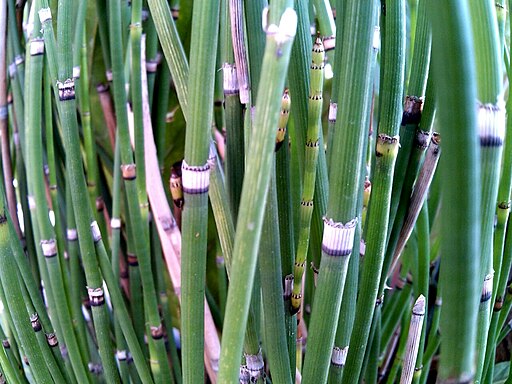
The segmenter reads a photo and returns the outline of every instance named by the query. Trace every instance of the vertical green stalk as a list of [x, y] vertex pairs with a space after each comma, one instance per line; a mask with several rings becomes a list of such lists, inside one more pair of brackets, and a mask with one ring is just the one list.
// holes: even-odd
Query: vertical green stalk
[[[54, 319], [60, 332], [59, 336], [68, 349], [74, 373], [82, 382], [87, 383], [89, 379], [85, 369], [85, 365], [81, 358], [76, 338], [73, 329], [68, 304], [67, 294], [63, 279], [63, 273], [61, 263], [62, 249], [59, 256], [57, 244], [55, 238], [55, 232], [49, 220], [44, 178], [42, 166], [43, 162], [43, 148], [41, 134], [42, 86], [43, 64], [44, 40], [33, 38], [30, 42], [30, 59], [27, 67], [29, 74], [27, 85], [30, 107], [26, 109], [26, 129], [27, 161], [28, 189], [29, 193], [34, 199], [36, 206], [34, 220], [38, 227], [40, 235], [40, 245], [44, 262], [44, 268], [47, 268], [49, 278], [45, 282], [48, 294], [48, 299], [54, 303], [53, 305], [56, 310]], [[53, 144], [51, 139], [49, 143]]]
[[[244, 132], [243, 128], [244, 118], [243, 110], [240, 100], [240, 88], [235, 64], [233, 64], [233, 49], [231, 41], [231, 36], [221, 36], [225, 41], [223, 56], [223, 80], [225, 115], [226, 137], [226, 156], [225, 163], [226, 175], [227, 195], [233, 217], [233, 221], [235, 225], [238, 215], [241, 191], [245, 166], [244, 143]], [[226, 25], [224, 35], [231, 35], [231, 27], [227, 20], [228, 8], [226, 4], [222, 10], [222, 23]]]
[[309, 245], [311, 219], [313, 211], [313, 199], [315, 187], [319, 146], [319, 135], [321, 130], [322, 94], [323, 90], [324, 64], [325, 53], [321, 39], [317, 38], [313, 47], [312, 60], [310, 68], [310, 89], [308, 115], [308, 127], [306, 135], [305, 158], [302, 199], [300, 205], [300, 231], [294, 270], [294, 282], [291, 300], [292, 308], [292, 312], [297, 313], [300, 309], [302, 300], [302, 283], [304, 268], [306, 261]]
[[250, 87], [246, 48], [245, 43], [243, 16], [244, 14], [241, 0], [229, 0], [230, 19], [231, 27], [232, 44], [234, 52], [239, 89], [240, 104], [249, 104], [250, 91]]
[[0, 196], [2, 196], [2, 209], [3, 213], [0, 216], [0, 262], [2, 267], [0, 269], [0, 278], [4, 290], [9, 296], [10, 300], [3, 301], [7, 310], [11, 313], [16, 332], [18, 336], [25, 354], [30, 362], [31, 371], [35, 380], [39, 383], [53, 383], [53, 381], [43, 356], [42, 352], [37, 343], [35, 334], [29, 324], [27, 310], [25, 305], [17, 305], [24, 302], [23, 296], [19, 284], [19, 277], [17, 268], [14, 258], [12, 258], [11, 239], [8, 224], [9, 218], [4, 201], [3, 185], [0, 189]]
[[400, 381], [401, 384], [411, 384], [415, 370], [418, 353], [424, 320], [425, 310], [425, 297], [421, 294], [416, 301], [412, 309], [412, 315], [407, 340], [406, 349]]
[[181, 107], [184, 112], [186, 121], [188, 117], [188, 88], [187, 84], [189, 68], [183, 47], [179, 38], [175, 23], [172, 17], [168, 2], [164, 0], [148, 0], [148, 4], [153, 18], [162, 49], [170, 70]]
[[182, 164], [182, 175], [185, 204], [182, 219], [182, 339], [183, 379], [184, 383], [198, 383], [204, 381], [204, 346], [204, 285], [206, 269], [206, 259], [208, 204], [209, 168], [208, 161], [214, 87], [215, 59], [217, 49], [219, 1], [195, 1], [193, 11], [191, 63], [188, 88], [190, 93], [189, 114], [185, 146], [185, 158]]
[[46, 7], [47, 3], [43, 0], [43, 7], [39, 12], [39, 17], [43, 26], [43, 31], [52, 81], [56, 81], [55, 90], [58, 108], [60, 114], [67, 157], [67, 173], [72, 191], [72, 195], [81, 253], [86, 276], [89, 296], [91, 303], [94, 323], [105, 375], [114, 381], [118, 378], [112, 354], [112, 347], [109, 336], [110, 330], [107, 309], [105, 305], [101, 275], [97, 264], [90, 224], [92, 214], [88, 199], [82, 161], [80, 153], [74, 82], [71, 78], [71, 25], [69, 11], [70, 4], [62, 4], [62, 8], [59, 13], [60, 26], [59, 31], [60, 36], [59, 73], [57, 73], [57, 54], [50, 9]]
[[[480, 226], [480, 172], [476, 125], [475, 103], [476, 97], [475, 70], [468, 20], [469, 10], [466, 2], [455, 0], [431, 3], [429, 9], [432, 26], [433, 61], [433, 75], [435, 76], [439, 123], [442, 127], [444, 153], [440, 164], [443, 183], [443, 208], [441, 212], [442, 232], [450, 235], [442, 237], [441, 242], [442, 265], [439, 280], [442, 285], [443, 305], [440, 321], [440, 328], [443, 332], [439, 372], [439, 383], [470, 382], [474, 376], [474, 368], [477, 306], [481, 282], [479, 278]], [[453, 100], [457, 100], [457, 104], [453, 106]], [[460, 169], [466, 170], [461, 174]], [[461, 229], [454, 232], [454, 228]]]
[[296, 30], [297, 20], [295, 13], [288, 2], [273, 2], [268, 21], [264, 19], [266, 26], [267, 39], [256, 106], [256, 114], [249, 149], [240, 205], [242, 209], [239, 215], [235, 240], [232, 270], [224, 323], [219, 375], [218, 382], [237, 382], [243, 340], [249, 309], [255, 273], [257, 252], [261, 235], [263, 219], [263, 209], [269, 183], [275, 145], [275, 131], [278, 121], [282, 93], [290, 56], [291, 47]]
[[285, 331], [285, 307], [283, 299], [283, 291], [280, 246], [279, 242], [280, 230], [278, 226], [277, 193], [276, 188], [275, 169], [271, 169], [272, 178], [270, 183], [263, 226], [262, 235], [265, 239], [260, 245], [259, 256], [259, 263], [261, 287], [262, 309], [266, 345], [264, 345], [265, 353], [268, 357], [269, 365], [273, 381], [277, 383], [293, 383]]
[[367, 242], [364, 262], [361, 277], [359, 296], [356, 308], [356, 314], [349, 352], [343, 378], [343, 383], [350, 383], [358, 381], [371, 325], [373, 312], [378, 302], [378, 292], [385, 251], [394, 169], [399, 143], [398, 133], [402, 111], [402, 98], [405, 64], [405, 1], [398, 0], [386, 2], [386, 11], [383, 15], [386, 31], [385, 36], [383, 58], [384, 77], [381, 81], [380, 96], [380, 117], [375, 154], [375, 168], [373, 172], [372, 191], [368, 215], [366, 236]]
[[297, 30], [296, 43], [293, 44], [289, 75], [289, 87], [291, 96], [294, 100], [294, 106], [291, 110], [291, 115], [294, 122], [294, 128], [290, 135], [293, 147], [298, 156], [300, 173], [302, 176], [304, 165], [305, 129], [308, 125], [308, 104], [307, 99], [309, 95], [309, 72], [308, 68], [310, 64], [308, 59], [312, 47], [309, 24], [308, 3], [306, 0], [296, 0], [296, 7], [297, 16], [299, 20]]
[[4, 183], [6, 190], [6, 196], [10, 214], [16, 227], [19, 239], [21, 236], [21, 231], [19, 227], [17, 215], [16, 198], [12, 181], [13, 177], [12, 171], [8, 129], [8, 117], [7, 94], [7, 72], [6, 68], [7, 54], [7, 5], [5, 1], [0, 7], [0, 126], [2, 161]]
[[[344, 100], [345, 108], [338, 110], [336, 128], [332, 140], [332, 163], [339, 166], [330, 170], [329, 200], [324, 225], [324, 232], [322, 244], [322, 257], [310, 323], [308, 341], [308, 353], [304, 362], [303, 375], [303, 382], [325, 382], [339, 313], [349, 258], [352, 252], [357, 218], [357, 196], [360, 190], [361, 176], [361, 163], [364, 157], [364, 144], [367, 131], [367, 122], [369, 90], [371, 82], [371, 74], [372, 47], [364, 42], [370, 41], [373, 33], [373, 22], [376, 9], [373, 2], [350, 1], [346, 5], [347, 12], [343, 19], [356, 27], [343, 29], [343, 51], [339, 61], [335, 63], [334, 71], [340, 74], [340, 84], [337, 100]], [[350, 64], [354, 62], [361, 63], [356, 66]]]
[[[469, 10], [471, 15], [476, 69], [477, 97], [479, 102], [478, 117], [478, 134], [480, 139], [481, 159], [481, 208], [481, 231], [480, 284], [493, 272], [492, 255], [494, 225], [501, 159], [505, 129], [505, 116], [504, 105], [501, 94], [502, 65], [501, 56], [502, 49], [500, 42], [495, 6], [492, 2], [469, 1]], [[475, 378], [475, 382], [479, 383], [482, 376], [489, 325], [491, 301], [489, 296], [489, 300], [480, 303], [477, 338], [477, 370]], [[495, 267], [499, 272], [499, 265]]]

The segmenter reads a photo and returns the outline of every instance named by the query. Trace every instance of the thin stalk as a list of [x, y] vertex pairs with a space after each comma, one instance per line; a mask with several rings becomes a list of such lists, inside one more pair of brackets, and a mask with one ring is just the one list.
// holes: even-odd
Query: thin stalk
[[[337, 324], [349, 258], [352, 252], [357, 218], [357, 198], [362, 180], [360, 176], [361, 164], [364, 157], [364, 144], [367, 131], [366, 119], [370, 86], [371, 82], [370, 77], [372, 57], [372, 47], [357, 42], [369, 41], [373, 31], [373, 22], [376, 9], [373, 2], [364, 2], [350, 1], [346, 6], [345, 20], [356, 27], [343, 30], [344, 51], [339, 62], [335, 63], [334, 71], [340, 71], [340, 87], [338, 91], [338, 100], [344, 100], [346, 108], [338, 110], [336, 125], [336, 131], [333, 136], [332, 149], [333, 153], [332, 162], [338, 164], [337, 168], [332, 168], [329, 177], [329, 196], [322, 245], [322, 255], [313, 310], [311, 314], [308, 347], [308, 353], [304, 362], [303, 377], [304, 382], [325, 382], [335, 335], [334, 330]], [[359, 62], [359, 66], [351, 66], [352, 62]]]
[[[20, 340], [23, 349], [30, 363], [31, 371], [34, 378], [38, 383], [54, 383], [44, 359], [42, 352], [37, 343], [35, 335], [27, 319], [27, 310], [25, 306], [14, 304], [24, 302], [21, 290], [19, 284], [17, 267], [14, 260], [11, 256], [12, 252], [10, 241], [11, 241], [8, 223], [9, 218], [5, 204], [2, 200], [2, 208], [3, 214], [0, 215], [0, 262], [2, 266], [0, 273], [3, 288], [9, 296], [10, 300], [4, 302], [4, 304], [12, 316], [16, 332]], [[3, 185], [0, 189], [0, 196], [4, 196]]]
[[363, 364], [363, 369], [365, 381], [371, 383], [377, 383], [378, 379], [378, 372], [381, 335], [381, 312], [380, 307], [376, 310], [373, 320], [372, 329], [370, 336], [370, 340], [369, 349], [367, 355]]
[[373, 172], [372, 191], [367, 221], [366, 238], [367, 242], [364, 262], [361, 274], [361, 280], [353, 331], [350, 343], [351, 349], [347, 358], [347, 363], [342, 383], [350, 383], [358, 381], [372, 321], [372, 315], [375, 308], [378, 304], [378, 292], [386, 245], [394, 167], [398, 151], [399, 141], [398, 134], [402, 112], [402, 85], [404, 80], [405, 60], [405, 1], [393, 1], [386, 4], [386, 12], [384, 16], [386, 31], [384, 49], [384, 77], [381, 82], [380, 95], [381, 100], [380, 111], [381, 116], [378, 129], [378, 134], [375, 151], [375, 168]]
[[[506, 293], [508, 274], [504, 271], [510, 271], [512, 263], [512, 254], [510, 251], [506, 252], [506, 244], [511, 242], [506, 241], [509, 228], [510, 198], [512, 183], [512, 157], [508, 155], [511, 151], [512, 139], [512, 119], [507, 119], [506, 133], [505, 137], [503, 162], [497, 199], [497, 203], [496, 225], [494, 230], [493, 253], [493, 264], [495, 271], [493, 293], [493, 301], [494, 305], [487, 345], [486, 358], [486, 366], [490, 367], [493, 360], [496, 343], [496, 336], [498, 332], [498, 326]], [[508, 98], [506, 105], [507, 114], [510, 114], [512, 107], [512, 98]], [[510, 66], [506, 69], [510, 74]]]
[[425, 297], [421, 294], [413, 305], [412, 313], [406, 347], [406, 353], [404, 357], [404, 361], [400, 381], [401, 384], [408, 384], [412, 382], [415, 370], [418, 351], [420, 344], [421, 337], [425, 314]]
[[289, 75], [289, 88], [291, 96], [294, 100], [294, 106], [291, 110], [291, 115], [294, 122], [294, 128], [290, 134], [294, 152], [298, 158], [298, 163], [299, 173], [302, 177], [304, 166], [305, 129], [308, 125], [308, 108], [309, 86], [309, 67], [311, 63], [309, 59], [312, 47], [309, 24], [308, 2], [304, 0], [296, 0], [296, 11], [299, 22], [297, 31], [296, 40], [292, 48], [292, 53]]
[[[417, 223], [418, 250], [417, 267], [417, 272], [415, 280], [415, 295], [423, 295], [425, 299], [425, 307], [428, 308], [429, 298], [430, 254], [430, 235], [429, 228], [428, 205], [425, 201], [421, 210]], [[423, 365], [423, 355], [427, 331], [425, 326], [422, 330], [414, 374], [414, 379], [415, 383], [418, 383], [422, 373]]]
[[400, 234], [398, 238], [398, 242], [395, 248], [391, 265], [388, 275], [392, 274], [397, 264], [398, 259], [404, 248], [413, 230], [424, 203], [431, 183], [436, 170], [441, 150], [439, 146], [440, 144], [440, 135], [435, 132], [428, 148], [425, 160], [415, 183], [414, 190], [409, 200], [408, 208]]
[[217, 48], [217, 29], [219, 13], [219, 1], [201, 1], [195, 3], [193, 11], [191, 64], [188, 88], [190, 92], [189, 117], [185, 145], [185, 158], [182, 165], [182, 175], [185, 205], [182, 220], [182, 298], [182, 343], [183, 377], [185, 383], [197, 383], [204, 380], [204, 286], [206, 267], [206, 252], [207, 238], [206, 234], [208, 211], [209, 166], [207, 162], [209, 150], [209, 132], [211, 125], [214, 87], [215, 59]]
[[26, 125], [27, 129], [26, 138], [27, 149], [31, 148], [27, 153], [27, 172], [29, 179], [28, 191], [34, 198], [36, 205], [34, 220], [40, 230], [40, 245], [45, 266], [48, 271], [48, 278], [45, 282], [45, 286], [48, 290], [48, 299], [54, 302], [53, 306], [56, 310], [54, 319], [57, 323], [57, 327], [61, 332], [59, 336], [65, 342], [73, 368], [74, 373], [82, 382], [86, 383], [90, 380], [85, 369], [85, 365], [81, 358], [80, 351], [72, 326], [66, 290], [63, 279], [63, 273], [59, 254], [55, 237], [55, 233], [48, 216], [48, 210], [42, 165], [43, 163], [43, 151], [40, 131], [42, 124], [41, 119], [42, 99], [42, 78], [44, 43], [41, 39], [32, 39], [30, 45], [30, 60], [28, 64], [29, 76], [27, 83], [27, 89], [30, 96], [29, 104], [31, 108], [27, 110]]
[[116, 381], [116, 371], [111, 351], [112, 347], [109, 337], [109, 331], [108, 316], [104, 302], [101, 276], [97, 265], [90, 226], [91, 208], [88, 202], [87, 190], [83, 170], [83, 166], [80, 154], [74, 83], [70, 77], [71, 73], [70, 56], [71, 52], [70, 43], [70, 27], [69, 4], [63, 5], [59, 19], [63, 24], [59, 29], [59, 34], [66, 37], [62, 37], [60, 47], [60, 73], [57, 73], [57, 56], [55, 40], [53, 33], [52, 20], [50, 11], [43, 0], [43, 8], [39, 11], [45, 42], [52, 81], [56, 80], [54, 89], [56, 96], [59, 114], [60, 114], [67, 157], [67, 170], [71, 188], [79, 239], [80, 248], [87, 281], [88, 291], [93, 304], [92, 309], [97, 338], [106, 376]]
[[5, 1], [0, 6], [0, 128], [2, 160], [4, 183], [6, 190], [6, 196], [10, 214], [13, 220], [18, 236], [21, 240], [22, 235], [18, 221], [16, 199], [13, 183], [13, 178], [9, 140], [8, 127], [7, 83], [7, 72], [6, 67], [7, 55], [7, 5]]
[[[336, 28], [332, 10], [330, 2], [326, 0], [314, 0], [314, 5], [316, 14], [316, 18], [318, 22], [319, 27], [318, 28], [320, 35], [326, 38], [326, 40], [329, 40], [329, 45], [335, 39], [336, 33]], [[331, 49], [334, 47], [330, 46], [325, 49]]]
[[[128, 117], [126, 103], [125, 85], [122, 58], [122, 48], [117, 42], [121, 37], [120, 18], [120, 2], [116, 1], [110, 3], [110, 30], [113, 80], [116, 116], [118, 127], [118, 136], [121, 148], [121, 168], [127, 199], [131, 227], [133, 232], [134, 248], [138, 260], [142, 283], [144, 307], [146, 317], [146, 334], [152, 338], [155, 345], [156, 355], [152, 360], [151, 368], [157, 382], [168, 382], [170, 378], [170, 372], [166, 357], [161, 320], [158, 311], [156, 294], [149, 253], [149, 245], [145, 238], [148, 232], [143, 219], [143, 214], [138, 196], [139, 187], [137, 180], [139, 172], [133, 162], [133, 153], [131, 149], [128, 128]], [[144, 162], [139, 164], [139, 168], [144, 168]], [[137, 144], [140, 150], [143, 143]]]
[[242, 0], [229, 0], [230, 19], [231, 27], [232, 44], [234, 51], [235, 64], [239, 87], [240, 104], [249, 104], [250, 90], [250, 83], [248, 63], [244, 32], [243, 13]]
[[[285, 325], [287, 332], [287, 337], [288, 351], [290, 362], [290, 369], [293, 374], [296, 368], [295, 350], [296, 346], [297, 320], [290, 312], [291, 306], [291, 295], [293, 279], [293, 265], [295, 252], [294, 227], [292, 208], [293, 205], [291, 195], [292, 182], [291, 178], [290, 165], [291, 160], [289, 145], [284, 144], [284, 148], [277, 150], [276, 157], [276, 182], [278, 205], [278, 214], [280, 237], [281, 261], [282, 274], [284, 277]], [[281, 107], [281, 116], [279, 122], [278, 130], [284, 126], [285, 132], [283, 140], [284, 143], [289, 143], [289, 136], [286, 131], [286, 127], [289, 114], [289, 110], [287, 110], [291, 105], [291, 100], [287, 94], [283, 95]]]
[[277, 125], [284, 81], [289, 62], [291, 47], [296, 30], [297, 22], [296, 14], [289, 6], [288, 2], [276, 2], [272, 5], [266, 30], [267, 38], [260, 85], [258, 92], [254, 125], [258, 129], [254, 129], [247, 157], [247, 166], [240, 205], [242, 209], [239, 214], [235, 239], [231, 278], [223, 330], [223, 335], [218, 382], [235, 382], [238, 377], [243, 338], [249, 311], [249, 299], [252, 293], [259, 241], [261, 237], [263, 214], [261, 208], [264, 204], [268, 188], [275, 144], [275, 130]]
[[81, 114], [82, 129], [83, 133], [86, 156], [86, 173], [88, 189], [92, 206], [96, 207], [95, 216], [103, 233], [107, 233], [104, 211], [104, 205], [100, 190], [96, 148], [93, 137], [93, 133], [91, 121], [91, 116], [89, 92], [89, 71], [87, 59], [87, 52], [86, 35], [85, 28], [81, 34], [80, 43], [80, 48], [76, 47], [80, 54], [80, 62], [79, 97], [79, 103]]
[[265, 241], [261, 243], [259, 253], [259, 264], [262, 298], [262, 313], [265, 324], [264, 331], [267, 343], [264, 347], [268, 359], [273, 381], [281, 383], [292, 383], [292, 377], [290, 367], [290, 360], [288, 356], [288, 346], [286, 341], [285, 324], [285, 306], [283, 300], [283, 291], [280, 248], [279, 243], [280, 233], [278, 225], [277, 206], [277, 197], [275, 173], [275, 169], [271, 169], [272, 177], [269, 189], [262, 233]]
[[[83, 282], [83, 272], [80, 267], [78, 237], [73, 210], [71, 194], [69, 184], [66, 187], [66, 209], [67, 213], [66, 217], [67, 225], [66, 235], [67, 239], [68, 267], [70, 280], [74, 282]], [[90, 361], [90, 352], [87, 346], [86, 323], [82, 311], [82, 301], [84, 300], [85, 290], [81, 284], [74, 283], [69, 288], [68, 295], [70, 303], [70, 310], [78, 342], [81, 348], [82, 358], [86, 362]]]
[[[177, 29], [169, 8], [168, 2], [164, 0], [148, 0], [148, 4], [152, 15], [163, 52], [168, 64], [181, 107], [184, 113], [185, 119], [188, 120], [188, 76], [189, 68], [183, 47], [179, 38]], [[213, 32], [211, 36], [217, 34]], [[212, 62], [214, 64], [215, 58]]]
[[[473, 54], [468, 23], [469, 8], [464, 1], [449, 0], [442, 3], [431, 3], [429, 7], [429, 17], [432, 23], [433, 69], [436, 85], [438, 122], [443, 128], [443, 150], [445, 154], [441, 160], [443, 196], [443, 207], [441, 215], [443, 233], [450, 233], [450, 236], [443, 236], [441, 240], [441, 254], [454, 257], [443, 257], [440, 277], [444, 305], [440, 320], [440, 327], [443, 331], [443, 345], [441, 349], [439, 372], [439, 382], [444, 383], [456, 381], [469, 382], [474, 378], [474, 372], [477, 304], [480, 282], [478, 270], [480, 246], [480, 179], [479, 154], [477, 145], [475, 104], [476, 92]], [[458, 101], [454, 108], [452, 102], [455, 96]], [[460, 172], [461, 168], [467, 170], [463, 177]], [[453, 228], [464, 229], [454, 233]], [[456, 128], [465, 126], [464, 132]]]
[[261, 70], [265, 47], [265, 31], [262, 30], [261, 25], [261, 17], [263, 10], [268, 4], [268, 0], [254, 0], [249, 2], [244, 2], [244, 6], [246, 26], [246, 30], [251, 32], [247, 34], [247, 50], [249, 61], [249, 70], [251, 89], [251, 101], [254, 106], [261, 75]]
[[243, 110], [239, 100], [239, 90], [237, 74], [233, 65], [227, 62], [223, 65], [224, 83], [225, 111], [226, 127], [226, 157], [225, 161], [226, 175], [226, 181], [228, 192], [227, 196], [229, 200], [234, 223], [236, 222], [238, 216], [241, 192], [245, 166], [243, 120]]
[[324, 74], [324, 63], [325, 53], [321, 39], [317, 38], [313, 47], [312, 60], [310, 68], [310, 80], [311, 78], [308, 113], [308, 127], [306, 136], [304, 174], [303, 181], [302, 196], [300, 206], [300, 221], [299, 225], [300, 229], [294, 271], [294, 285], [291, 299], [292, 309], [292, 313], [298, 313], [302, 304], [302, 286], [303, 274], [309, 246], [311, 219], [313, 211], [313, 200], [316, 178], [320, 128], [321, 128], [321, 122], [322, 98]]
[[401, 337], [397, 349], [393, 362], [392, 366], [388, 375], [385, 382], [391, 384], [396, 382], [396, 379], [403, 364], [403, 360], [406, 349], [406, 345], [408, 338], [404, 337], [409, 333], [410, 319], [411, 317], [408, 312], [402, 316], [401, 321], [401, 332], [403, 337]]
[[[505, 130], [505, 115], [504, 104], [501, 94], [502, 62], [501, 58], [502, 48], [500, 42], [495, 6], [490, 2], [471, 1], [469, 7], [472, 23], [476, 72], [477, 97], [479, 101], [478, 112], [478, 133], [480, 141], [481, 157], [481, 235], [480, 280], [484, 282], [485, 291], [487, 276], [493, 273], [495, 269], [500, 270], [499, 266], [493, 266], [493, 236], [497, 196], [502, 153]], [[475, 382], [479, 383], [482, 377], [484, 366], [486, 346], [491, 314], [491, 299], [480, 302], [477, 338], [477, 367]]]

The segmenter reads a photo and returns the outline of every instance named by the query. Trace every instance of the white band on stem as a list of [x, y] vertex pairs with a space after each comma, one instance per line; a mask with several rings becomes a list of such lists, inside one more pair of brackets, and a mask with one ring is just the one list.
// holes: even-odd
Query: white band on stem
[[101, 237], [101, 232], [98, 225], [97, 221], [94, 221], [90, 224], [92, 236], [95, 243], [96, 243], [101, 240], [102, 236]]
[[125, 350], [119, 350], [116, 352], [116, 356], [118, 360], [119, 361], [125, 361], [127, 358], [127, 351]]
[[328, 117], [329, 122], [336, 122], [337, 110], [337, 103], [333, 102], [330, 102]]
[[149, 73], [155, 73], [157, 70], [158, 65], [158, 61], [154, 60], [150, 61], [147, 61], [146, 64], [146, 71]]
[[334, 36], [329, 36], [324, 38], [323, 43], [325, 51], [327, 51], [331, 50], [335, 48], [335, 36], [333, 35]]
[[345, 224], [339, 222], [335, 222], [331, 219], [324, 218], [324, 231], [322, 243], [322, 250], [327, 254], [333, 256], [347, 256], [351, 254], [353, 246], [357, 218], [354, 219]]
[[103, 290], [101, 287], [97, 288], [87, 288], [89, 299], [90, 305], [93, 306], [100, 306], [105, 303], [104, 302], [105, 299]]
[[484, 280], [480, 302], [484, 302], [488, 301], [491, 297], [492, 296], [493, 284], [493, 274], [491, 273], [486, 276]]
[[239, 87], [235, 64], [224, 63], [222, 68], [223, 72], [223, 88], [224, 94], [230, 95], [235, 94], [239, 92]]
[[503, 101], [496, 104], [478, 104], [478, 123], [480, 143], [481, 147], [493, 147], [502, 146], [505, 138], [506, 122], [506, 113], [503, 105]]
[[62, 101], [71, 100], [75, 98], [75, 89], [74, 80], [72, 79], [67, 79], [63, 83], [59, 81], [57, 82], [59, 98]]
[[19, 55], [15, 57], [15, 63], [17, 66], [22, 64], [24, 63], [24, 59], [22, 55]]
[[262, 20], [262, 24], [263, 28], [267, 35], [274, 37], [275, 41], [279, 44], [283, 44], [291, 40], [295, 37], [297, 25], [297, 15], [293, 8], [287, 8], [282, 15], [278, 26], [274, 24], [268, 25], [268, 6], [263, 11]]
[[75, 228], [68, 228], [67, 231], [67, 240], [72, 241], [73, 241], [77, 240], [78, 236], [77, 235], [77, 229]]
[[30, 41], [30, 47], [29, 52], [30, 50], [30, 55], [33, 56], [40, 55], [44, 53], [44, 40], [40, 38], [37, 38]]
[[331, 363], [336, 366], [344, 366], [346, 362], [349, 347], [347, 346], [343, 348], [335, 347], [333, 348], [331, 356]]
[[380, 28], [379, 26], [375, 26], [372, 40], [372, 46], [374, 50], [378, 50], [380, 47], [380, 41], [381, 43], [380, 34]]
[[49, 8], [41, 8], [38, 13], [41, 24], [43, 24], [47, 21], [52, 19], [51, 9]]
[[81, 67], [78, 65], [79, 66], [74, 66], [72, 72], [73, 78], [76, 79], [80, 78], [81, 71]]
[[57, 254], [57, 245], [55, 239], [51, 239], [47, 240], [41, 240], [40, 244], [43, 254], [46, 258], [50, 258], [56, 256]]
[[187, 164], [185, 160], [183, 160], [182, 165], [182, 183], [183, 191], [189, 194], [197, 194], [204, 193], [208, 192], [209, 186], [209, 181], [210, 167], [208, 163], [202, 166], [191, 166]]
[[290, 275], [285, 276], [284, 289], [283, 298], [284, 296], [285, 300], [290, 298], [292, 294], [294, 281], [294, 277], [293, 274], [288, 274]]
[[113, 74], [111, 70], [107, 70], [106, 73], [106, 75], [107, 81], [112, 82], [113, 78]]
[[17, 72], [17, 68], [16, 63], [11, 63], [9, 66], [9, 74], [12, 79], [16, 74]]
[[110, 224], [112, 229], [120, 229], [121, 227], [121, 219], [117, 218], [112, 218]]

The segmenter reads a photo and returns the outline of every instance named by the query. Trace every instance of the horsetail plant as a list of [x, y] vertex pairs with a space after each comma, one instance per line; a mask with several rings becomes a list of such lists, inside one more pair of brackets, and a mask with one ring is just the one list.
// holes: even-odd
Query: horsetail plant
[[[241, 354], [243, 334], [246, 322], [256, 263], [257, 244], [260, 238], [263, 215], [259, 208], [265, 200], [270, 179], [270, 173], [275, 143], [275, 134], [285, 73], [288, 65], [291, 47], [296, 32], [297, 18], [295, 12], [286, 2], [274, 2], [272, 6], [272, 11], [264, 14], [264, 22], [267, 38], [262, 70], [262, 76], [256, 103], [255, 129], [251, 138], [251, 143], [247, 157], [247, 167], [240, 205], [244, 210], [240, 212], [237, 224], [232, 267], [232, 275], [226, 310], [218, 381], [233, 382], [237, 380], [239, 361]], [[234, 292], [244, 292], [244, 295], [235, 295]], [[275, 85], [281, 85], [281, 89]]]
[[[359, 296], [356, 308], [356, 315], [350, 343], [352, 348], [349, 352], [343, 378], [343, 383], [358, 382], [363, 358], [370, 331], [372, 316], [368, 316], [381, 304], [381, 298], [377, 298], [381, 272], [384, 259], [385, 246], [387, 235], [387, 220], [389, 213], [394, 167], [398, 150], [399, 140], [398, 133], [402, 111], [402, 86], [404, 78], [405, 62], [405, 40], [400, 38], [405, 27], [405, 3], [401, 1], [391, 1], [386, 7], [385, 21], [384, 60], [384, 78], [381, 84], [381, 95], [382, 99], [380, 107], [381, 116], [375, 150], [375, 170], [373, 174], [371, 198], [367, 221], [368, 221], [365, 237], [367, 241], [365, 256], [363, 263]], [[393, 72], [387, 72], [386, 68], [393, 68]]]
[[509, 219], [511, 173], [507, 116], [510, 63], [505, 4], [454, 0], [437, 3], [424, 0], [352, 1], [304, 0], [254, 1], [228, 0], [181, 2], [175, 0], [64, 2], [6, 0], [0, 3], [0, 132], [2, 159], [0, 226], [0, 382], [81, 382], [258, 383], [449, 382], [512, 382], [509, 362], [500, 363], [497, 352], [511, 328], [506, 321], [512, 307], [512, 290], [507, 281], [512, 260]]
[[294, 279], [293, 291], [291, 297], [291, 306], [292, 313], [296, 313], [300, 310], [302, 294], [302, 283], [304, 267], [308, 251], [310, 233], [311, 219], [313, 211], [313, 196], [315, 187], [319, 140], [319, 135], [321, 124], [321, 119], [324, 59], [324, 49], [321, 39], [317, 38], [313, 46], [312, 61], [310, 68], [310, 89], [308, 113], [308, 127], [306, 135], [305, 156], [302, 196], [301, 202], [300, 225], [297, 253], [295, 258]]

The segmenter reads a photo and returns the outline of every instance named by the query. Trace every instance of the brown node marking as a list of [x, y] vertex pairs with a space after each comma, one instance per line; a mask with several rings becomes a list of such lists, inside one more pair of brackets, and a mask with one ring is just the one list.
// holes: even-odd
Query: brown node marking
[[174, 7], [172, 8], [171, 9], [171, 14], [174, 20], [176, 20], [179, 18], [179, 14], [180, 10], [179, 7]]
[[2, 339], [2, 345], [5, 349], [9, 349], [10, 347], [10, 343], [8, 339], [4, 339], [3, 341]]
[[109, 89], [109, 85], [105, 83], [99, 83], [96, 87], [97, 92], [100, 93], [104, 93], [108, 91]]
[[497, 297], [493, 309], [494, 312], [500, 312], [503, 306], [503, 298], [501, 297]]
[[127, 253], [127, 261], [130, 266], [134, 267], [138, 266], [138, 259], [136, 255], [136, 254], [131, 253]]
[[401, 125], [404, 126], [408, 124], [416, 124], [416, 125], [420, 123], [423, 105], [423, 99], [419, 97], [415, 96], [406, 96], [406, 99], [404, 103], [404, 108]]
[[35, 314], [30, 315], [30, 320], [32, 327], [35, 332], [39, 332], [42, 328], [39, 318], [38, 314], [37, 313], [33, 313]]
[[151, 326], [150, 329], [151, 336], [154, 340], [158, 340], [163, 338], [163, 327], [161, 323], [160, 325], [156, 326]]
[[125, 164], [121, 165], [121, 170], [123, 179], [128, 180], [134, 180], [136, 177], [136, 164], [132, 163], [130, 164]]
[[498, 208], [504, 210], [508, 210], [510, 207], [510, 201], [506, 201], [508, 202], [501, 202], [498, 204]]
[[46, 334], [47, 342], [50, 347], [54, 347], [58, 345], [58, 340], [57, 335], [53, 332]]
[[96, 209], [98, 212], [102, 212], [104, 210], [104, 206], [105, 207], [103, 198], [100, 196], [98, 197], [97, 197], [95, 201]]

